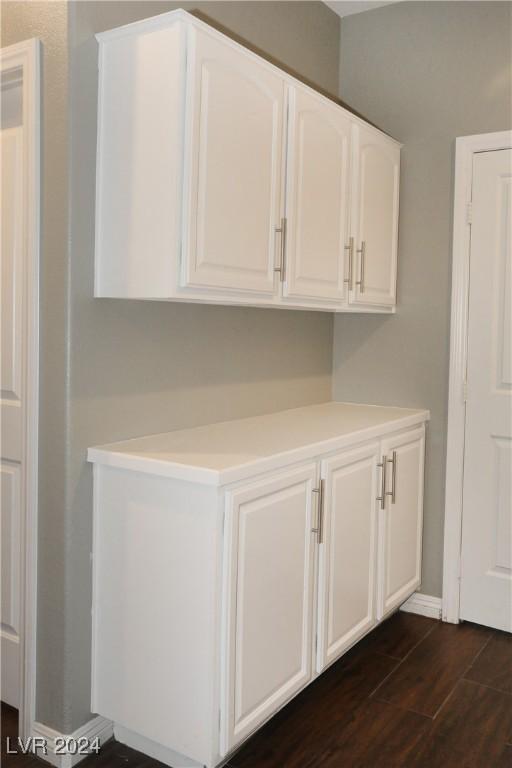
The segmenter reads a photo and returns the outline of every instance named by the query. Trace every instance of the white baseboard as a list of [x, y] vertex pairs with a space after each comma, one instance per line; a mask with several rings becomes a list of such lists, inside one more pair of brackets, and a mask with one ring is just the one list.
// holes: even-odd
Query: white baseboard
[[114, 738], [121, 743], [126, 745], [140, 752], [173, 768], [203, 768], [201, 764], [173, 750], [155, 742], [128, 729], [115, 723], [114, 725]]
[[431, 596], [416, 592], [400, 607], [400, 610], [417, 614], [437, 619], [441, 619], [442, 609], [442, 598]]
[[100, 716], [96, 716], [72, 733], [67, 735], [61, 733], [41, 723], [34, 722], [31, 735], [33, 739], [43, 739], [46, 746], [42, 749], [37, 747], [37, 740], [34, 749], [36, 755], [57, 768], [71, 768], [87, 757], [87, 753], [81, 754], [56, 754], [57, 747], [56, 740], [65, 739], [79, 740], [85, 738], [92, 742], [96, 737], [99, 741], [100, 747], [113, 736], [113, 722]]

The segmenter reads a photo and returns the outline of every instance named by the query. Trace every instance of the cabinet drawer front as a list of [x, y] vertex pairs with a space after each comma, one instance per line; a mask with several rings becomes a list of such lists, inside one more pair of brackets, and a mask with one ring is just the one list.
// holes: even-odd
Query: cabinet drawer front
[[275, 231], [281, 220], [281, 175], [283, 136], [284, 81], [262, 63], [201, 31], [188, 28], [188, 45], [186, 144], [186, 178], [189, 183], [186, 194], [182, 273], [182, 286], [274, 294], [277, 284], [274, 269], [279, 241]]
[[319, 578], [318, 649], [317, 668], [319, 672], [339, 656], [375, 623], [375, 574], [377, 517], [376, 513], [378, 442], [356, 450], [349, 450], [325, 460], [322, 464], [322, 475], [325, 479], [324, 504], [324, 542], [320, 548], [319, 565]]
[[[379, 547], [379, 604], [378, 619], [405, 601], [421, 583], [421, 553], [423, 509], [424, 439], [424, 429], [414, 430], [382, 442], [382, 453], [387, 459], [385, 510], [381, 510], [380, 521], [381, 525]], [[394, 451], [396, 456], [395, 481], [395, 502], [392, 498], [393, 472], [392, 460]]]
[[326, 100], [318, 98], [297, 87], [289, 89], [287, 192], [286, 214], [287, 218], [286, 257], [287, 262], [285, 292], [286, 296], [344, 301], [346, 294], [344, 279], [345, 247], [348, 242], [348, 218], [350, 122], [344, 113]]
[[233, 491], [227, 498], [229, 575], [227, 579], [228, 633], [226, 654], [223, 740], [224, 754], [266, 719], [311, 679], [313, 555], [314, 535], [311, 531], [314, 521], [313, 490], [317, 475], [317, 465], [312, 463]]
[[354, 145], [352, 218], [356, 252], [354, 261], [355, 279], [350, 301], [360, 304], [392, 305], [396, 303], [396, 281], [397, 265], [400, 150], [395, 144], [378, 133], [362, 126], [354, 126]]

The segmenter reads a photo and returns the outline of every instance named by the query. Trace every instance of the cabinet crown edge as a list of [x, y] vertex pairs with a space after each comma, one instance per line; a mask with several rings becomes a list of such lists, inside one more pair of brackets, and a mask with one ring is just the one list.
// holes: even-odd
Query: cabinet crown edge
[[258, 60], [285, 79], [290, 86], [298, 85], [318, 97], [322, 98], [347, 114], [354, 123], [364, 126], [376, 132], [395, 144], [400, 150], [404, 145], [400, 141], [382, 129], [361, 117], [346, 106], [339, 103], [335, 97], [330, 97], [320, 90], [299, 79], [242, 43], [238, 41], [184, 9], [179, 8], [164, 13], [134, 21], [111, 29], [96, 33], [95, 37], [100, 45], [125, 36], [141, 34], [167, 28], [181, 21], [197, 28], [219, 40], [230, 45], [235, 49]]

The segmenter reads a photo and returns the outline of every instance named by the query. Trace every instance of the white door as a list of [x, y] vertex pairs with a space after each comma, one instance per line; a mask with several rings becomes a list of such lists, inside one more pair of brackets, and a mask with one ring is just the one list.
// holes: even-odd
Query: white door
[[273, 294], [277, 289], [277, 276], [274, 270], [279, 261], [280, 241], [277, 233], [282, 217], [282, 184], [284, 82], [280, 77], [249, 54], [217, 40], [206, 33], [189, 28], [187, 119], [188, 123], [186, 156], [190, 169], [190, 183], [186, 194], [185, 235], [182, 258], [182, 285], [192, 287]]
[[396, 287], [398, 232], [400, 155], [399, 146], [376, 131], [358, 125], [353, 127], [352, 217], [352, 232], [355, 244], [354, 275], [350, 297], [352, 303], [361, 304], [394, 305], [396, 301]]
[[317, 463], [310, 463], [240, 488], [228, 495], [227, 506], [231, 521], [230, 568], [229, 625], [227, 677], [223, 732], [226, 751], [252, 731], [309, 681], [312, 675], [312, 594], [314, 577], [313, 564], [315, 537], [311, 530], [314, 526], [314, 489], [317, 476]]
[[324, 299], [340, 303], [348, 296], [345, 270], [345, 254], [348, 243], [350, 137], [351, 123], [338, 107], [297, 87], [290, 87], [288, 109], [288, 151], [286, 194], [286, 262], [284, 295], [309, 299]]
[[511, 502], [512, 428], [512, 317], [511, 300], [512, 278], [512, 149], [474, 153], [473, 168], [467, 368], [468, 393], [466, 406], [460, 610], [461, 618], [512, 632], [512, 519]]
[[402, 603], [417, 589], [421, 581], [421, 555], [423, 508], [424, 438], [424, 427], [391, 437], [381, 443], [382, 461], [383, 463], [379, 496], [384, 498], [384, 508], [380, 504], [379, 513], [379, 571], [377, 587], [378, 597], [378, 609], [377, 618], [379, 619]]
[[377, 466], [380, 445], [373, 443], [360, 449], [345, 451], [322, 462], [323, 492], [323, 540], [319, 553], [319, 582], [317, 667], [319, 672], [339, 656], [375, 623], [375, 578], [377, 511]]
[[17, 126], [0, 131], [1, 163], [1, 395], [1, 572], [1, 699], [14, 707], [18, 707], [19, 693], [19, 676], [21, 546], [22, 498], [21, 493], [24, 403], [23, 392], [24, 340], [23, 317], [24, 246], [23, 217], [23, 127]]

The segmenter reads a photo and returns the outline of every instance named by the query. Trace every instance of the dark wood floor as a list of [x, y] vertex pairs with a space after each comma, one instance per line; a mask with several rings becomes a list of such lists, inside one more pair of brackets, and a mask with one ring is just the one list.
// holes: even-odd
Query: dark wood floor
[[[450, 625], [407, 613], [397, 613], [361, 642], [280, 712], [229, 760], [230, 768], [476, 768], [512, 768], [512, 636], [470, 624]], [[103, 747], [100, 755], [88, 758], [81, 763], [82, 768], [159, 768], [161, 764], [111, 740]], [[2, 764], [11, 768], [33, 768], [42, 764], [33, 758], [5, 755], [5, 736], [16, 734], [16, 711], [2, 706]]]

